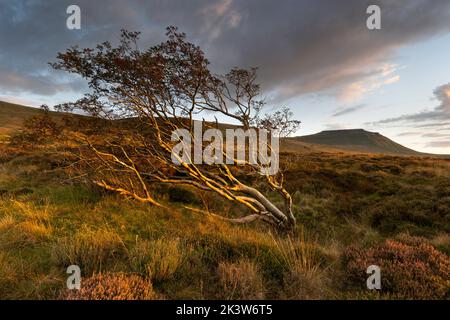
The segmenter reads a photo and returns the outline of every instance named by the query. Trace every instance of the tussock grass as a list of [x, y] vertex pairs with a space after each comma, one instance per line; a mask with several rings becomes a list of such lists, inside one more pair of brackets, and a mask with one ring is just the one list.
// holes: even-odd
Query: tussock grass
[[327, 276], [323, 264], [323, 260], [318, 242], [307, 237], [302, 227], [300, 228], [298, 236], [294, 238], [290, 237], [283, 239], [273, 238], [276, 248], [280, 254], [281, 259], [280, 263], [285, 267], [285, 271], [283, 275], [283, 292], [282, 297], [286, 299], [319, 299], [328, 298], [330, 291]]
[[14, 247], [30, 245], [36, 244], [42, 241], [48, 241], [51, 237], [53, 230], [50, 220], [50, 216], [47, 206], [40, 207], [14, 200], [7, 200], [5, 201], [1, 201], [2, 205], [0, 209], [0, 248]]
[[307, 241], [304, 232], [301, 230], [299, 236], [294, 238], [290, 237], [283, 239], [278, 239], [274, 237], [273, 238], [274, 243], [281, 255], [281, 261], [286, 267], [286, 269], [292, 270], [296, 270], [304, 272], [316, 272], [320, 267], [320, 263], [318, 253], [318, 245], [314, 242]]
[[218, 274], [222, 298], [229, 300], [240, 299], [252, 300], [255, 299], [263, 299], [265, 295], [265, 290], [262, 276], [258, 267], [255, 262], [245, 259], [239, 259], [236, 263], [224, 262], [219, 263], [217, 272]]
[[82, 274], [89, 275], [106, 269], [112, 264], [116, 263], [119, 259], [125, 255], [126, 248], [120, 236], [114, 231], [107, 229], [100, 229], [94, 230], [87, 227], [83, 227], [71, 237], [67, 237], [59, 238], [53, 246], [52, 251], [53, 262], [62, 267], [66, 268], [70, 265], [77, 265], [81, 268]]
[[153, 282], [161, 282], [173, 278], [174, 274], [189, 255], [191, 248], [184, 244], [183, 245], [179, 239], [162, 239], [137, 241], [136, 245], [129, 251], [129, 259], [132, 270], [148, 276]]

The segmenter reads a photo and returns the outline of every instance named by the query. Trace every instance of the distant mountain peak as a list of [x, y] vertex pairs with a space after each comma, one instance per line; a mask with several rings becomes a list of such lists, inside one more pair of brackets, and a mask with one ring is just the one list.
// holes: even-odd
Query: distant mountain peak
[[407, 155], [422, 155], [422, 153], [412, 150], [397, 143], [377, 132], [372, 132], [361, 128], [355, 129], [347, 129], [325, 130], [315, 134], [298, 137], [296, 139], [303, 142], [313, 144], [330, 146], [337, 149], [341, 149], [355, 152], [388, 154]]

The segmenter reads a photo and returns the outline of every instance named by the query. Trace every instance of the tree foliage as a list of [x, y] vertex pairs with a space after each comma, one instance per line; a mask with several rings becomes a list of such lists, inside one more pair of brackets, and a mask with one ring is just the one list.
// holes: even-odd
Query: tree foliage
[[[75, 162], [97, 185], [135, 199], [158, 206], [164, 206], [154, 195], [152, 189], [161, 184], [183, 184], [214, 193], [247, 209], [248, 214], [236, 213], [238, 217], [221, 217], [240, 223], [261, 220], [283, 229], [291, 229], [295, 223], [290, 195], [283, 185], [283, 173], [260, 175], [262, 165], [243, 160], [238, 166], [227, 164], [198, 164], [178, 157], [178, 164], [173, 162], [173, 132], [183, 128], [190, 133], [192, 140], [196, 139], [194, 132], [195, 122], [205, 116], [212, 116], [235, 122], [245, 130], [255, 127], [266, 128], [279, 135], [290, 134], [298, 127], [299, 121], [291, 120], [292, 114], [287, 108], [270, 115], [260, 116], [264, 101], [260, 96], [260, 86], [256, 82], [256, 69], [244, 69], [234, 68], [225, 75], [214, 75], [209, 68], [209, 64], [202, 49], [186, 40], [186, 36], [174, 27], [167, 27], [167, 40], [144, 51], [138, 47], [139, 33], [123, 30], [117, 47], [107, 41], [92, 48], [73, 47], [58, 55], [58, 62], [50, 64], [56, 69], [79, 75], [88, 81], [90, 91], [79, 100], [56, 106], [58, 110], [85, 114], [90, 117], [74, 117], [66, 122], [66, 128], [72, 127], [70, 138], [78, 143]], [[259, 190], [244, 182], [242, 176], [263, 180], [267, 187], [285, 201], [282, 207], [277, 206]], [[204, 131], [209, 128], [224, 129], [217, 121], [202, 121]], [[235, 155], [222, 150], [224, 157], [234, 159]]]

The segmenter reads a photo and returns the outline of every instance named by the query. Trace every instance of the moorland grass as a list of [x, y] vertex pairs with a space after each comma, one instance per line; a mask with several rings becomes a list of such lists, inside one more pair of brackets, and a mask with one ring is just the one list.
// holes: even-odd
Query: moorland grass
[[[379, 247], [403, 234], [428, 238], [427, 250], [447, 264], [450, 244], [450, 162], [445, 160], [358, 155], [306, 154], [289, 163], [286, 174], [288, 188], [294, 196], [294, 211], [299, 223], [295, 236], [288, 238], [263, 225], [235, 226], [206, 214], [202, 214], [183, 208], [188, 202], [192, 207], [204, 202], [214, 211], [233, 215], [240, 210], [217, 197], [200, 193], [202, 202], [182, 200], [178, 190], [157, 190], [170, 206], [169, 210], [152, 207], [117, 196], [76, 180], [69, 180], [58, 168], [52, 169], [41, 156], [21, 151], [18, 156], [2, 153], [0, 159], [0, 299], [59, 299], [65, 287], [66, 269], [70, 264], [77, 264], [93, 289], [103, 281], [123, 284], [124, 290], [147, 283], [153, 284], [149, 294], [170, 299], [247, 298], [301, 299], [342, 298], [414, 298], [408, 287], [409, 278], [392, 267], [392, 276], [396, 282], [388, 294], [382, 295], [361, 291], [365, 281], [349, 282], [348, 273], [364, 267], [348, 260], [356, 255], [347, 254], [350, 244], [359, 254]], [[378, 256], [373, 254], [368, 257], [390, 266], [395, 262], [389, 254]], [[407, 247], [408, 265], [418, 265], [417, 258]], [[421, 299], [433, 290], [421, 291]]]

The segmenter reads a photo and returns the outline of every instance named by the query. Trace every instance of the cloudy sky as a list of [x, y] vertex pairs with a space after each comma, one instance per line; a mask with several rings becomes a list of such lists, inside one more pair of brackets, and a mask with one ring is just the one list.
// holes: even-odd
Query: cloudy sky
[[[358, 128], [379, 132], [407, 146], [420, 151], [450, 154], [450, 0], [345, 0], [155, 0], [149, 1], [93, 0], [0, 0], [0, 100], [35, 106], [46, 104], [52, 105], [79, 97], [86, 89], [84, 81], [51, 70], [47, 63], [55, 60], [56, 53], [76, 44], [88, 47], [107, 40], [114, 41], [122, 28], [142, 32], [141, 48], [163, 41], [165, 26], [174, 25], [187, 33], [189, 39], [204, 48], [215, 72], [223, 72], [232, 67], [259, 67], [259, 79], [270, 108], [289, 105], [303, 124], [297, 135], [303, 135], [329, 129]], [[372, 3], [381, 7], [381, 30], [368, 30], [366, 26], [367, 8]], [[68, 30], [66, 26], [67, 6], [77, 4], [81, 9], [81, 30]]]

